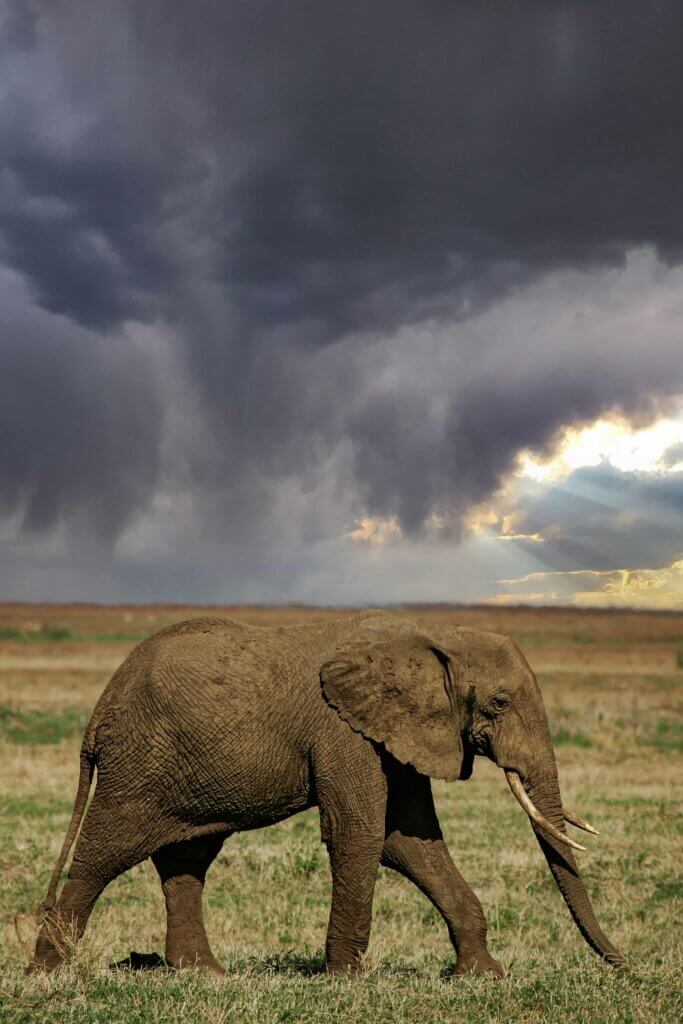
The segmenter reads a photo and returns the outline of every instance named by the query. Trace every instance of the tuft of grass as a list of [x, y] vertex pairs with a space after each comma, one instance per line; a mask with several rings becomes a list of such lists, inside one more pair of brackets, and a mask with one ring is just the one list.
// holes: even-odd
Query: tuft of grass
[[0, 817], [6, 821], [13, 819], [25, 820], [29, 819], [50, 817], [70, 814], [72, 807], [72, 800], [36, 798], [26, 796], [12, 797], [4, 797], [0, 798]]
[[14, 627], [0, 626], [0, 641], [7, 640], [29, 645], [36, 644], [58, 644], [63, 642], [85, 644], [112, 644], [135, 643], [145, 639], [150, 635], [150, 630], [130, 632], [106, 632], [91, 634], [79, 633], [66, 626], [43, 624], [38, 629], [22, 630]]
[[75, 640], [75, 635], [70, 627], [48, 624], [42, 624], [37, 629], [23, 630], [13, 627], [0, 626], [0, 640], [11, 640], [21, 643], [31, 644], [36, 643], [57, 643]]
[[62, 626], [55, 626], [43, 624], [40, 629], [34, 633], [27, 633], [26, 635], [29, 640], [34, 640], [50, 643], [69, 641], [75, 637], [70, 627]]
[[81, 736], [90, 714], [84, 709], [65, 709], [60, 711], [24, 709], [10, 706], [0, 706], [0, 736], [11, 743], [25, 745], [57, 744], [76, 735]]
[[679, 879], [670, 880], [668, 879], [661, 879], [656, 882], [653, 891], [644, 905], [645, 909], [653, 909], [659, 904], [672, 905], [677, 902], [683, 901], [683, 882]]
[[574, 746], [583, 749], [590, 749], [593, 745], [591, 738], [581, 731], [576, 732], [572, 732], [562, 729], [552, 734], [552, 738], [554, 746]]
[[0, 640], [20, 640], [23, 635], [19, 629], [12, 627], [0, 626]]
[[78, 642], [92, 642], [106, 644], [133, 643], [139, 642], [147, 638], [151, 635], [149, 631], [140, 631], [136, 632], [122, 632], [100, 633], [90, 636], [77, 636]]
[[643, 745], [657, 748], [661, 750], [683, 751], [683, 719], [677, 718], [664, 718], [657, 721], [654, 734], [649, 736], [642, 740]]

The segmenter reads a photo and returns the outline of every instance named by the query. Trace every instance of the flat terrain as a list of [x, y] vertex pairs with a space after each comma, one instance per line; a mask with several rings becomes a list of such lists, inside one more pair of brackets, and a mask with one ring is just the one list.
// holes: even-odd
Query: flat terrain
[[[554, 736], [565, 803], [603, 832], [578, 859], [604, 929], [629, 958], [626, 970], [615, 973], [588, 951], [570, 920], [523, 814], [512, 798], [498, 769], [478, 759], [470, 782], [434, 785], [441, 820], [453, 857], [482, 900], [489, 920], [490, 947], [510, 973], [504, 982], [479, 977], [454, 981], [445, 975], [453, 959], [445, 928], [430, 904], [407, 882], [382, 868], [376, 892], [374, 922], [365, 975], [356, 980], [330, 979], [321, 973], [330, 888], [325, 848], [320, 845], [317, 811], [306, 812], [278, 826], [230, 838], [211, 870], [207, 885], [207, 925], [214, 949], [230, 973], [220, 982], [196, 972], [112, 972], [106, 966], [134, 951], [162, 951], [164, 914], [159, 884], [151, 863], [142, 864], [112, 884], [100, 900], [71, 965], [57, 976], [27, 978], [22, 974], [36, 934], [32, 914], [42, 898], [69, 820], [74, 795], [81, 729], [110, 674], [137, 641], [164, 625], [208, 611], [200, 608], [0, 605], [0, 1019], [9, 1022], [273, 1022], [277, 1021], [420, 1022], [676, 1022], [683, 1020], [681, 981], [683, 698], [683, 615], [424, 606], [404, 610], [414, 618], [455, 621], [514, 635], [538, 675]], [[209, 612], [265, 625], [340, 615], [335, 609], [230, 607]]]

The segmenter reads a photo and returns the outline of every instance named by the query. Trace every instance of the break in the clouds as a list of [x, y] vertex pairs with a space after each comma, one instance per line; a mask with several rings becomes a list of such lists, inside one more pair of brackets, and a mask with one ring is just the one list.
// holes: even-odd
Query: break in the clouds
[[[495, 495], [524, 449], [548, 455], [562, 429], [615, 410], [638, 422], [664, 415], [683, 391], [683, 249], [680, 4], [586, 3], [263, 3], [18, 1], [0, 12], [0, 501], [4, 596], [121, 598], [374, 600], [490, 597], [521, 555], [470, 553], [468, 511]], [[552, 493], [532, 506], [520, 495], [519, 534], [542, 535]], [[568, 510], [555, 532], [567, 564], [586, 550]], [[647, 539], [642, 529], [642, 565], [671, 563], [677, 552]], [[362, 531], [384, 531], [382, 544], [367, 543]], [[627, 479], [619, 500], [632, 501]]]

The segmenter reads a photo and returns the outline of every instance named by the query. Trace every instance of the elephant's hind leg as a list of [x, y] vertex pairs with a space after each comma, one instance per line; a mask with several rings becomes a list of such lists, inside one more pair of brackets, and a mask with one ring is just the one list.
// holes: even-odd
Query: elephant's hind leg
[[96, 792], [83, 824], [81, 833], [77, 840], [71, 867], [56, 904], [46, 915], [37, 939], [34, 956], [30, 969], [52, 971], [60, 966], [77, 940], [82, 936], [96, 900], [111, 881], [149, 856], [144, 830], [140, 830], [137, 818], [122, 813], [120, 806], [111, 806], [101, 799]]
[[86, 879], [66, 878], [61, 895], [54, 908], [47, 913], [37, 939], [33, 959], [28, 969], [32, 971], [42, 971], [51, 972], [59, 968], [69, 953], [74, 944], [82, 935], [95, 903], [104, 888], [103, 884]]
[[205, 878], [208, 868], [219, 852], [226, 836], [222, 834], [217, 836], [200, 837], [166, 846], [153, 854], [152, 859], [160, 876], [167, 909], [167, 930], [165, 952], [167, 963], [176, 968], [196, 966], [208, 969], [219, 975], [226, 973], [215, 958], [210, 948], [203, 921], [202, 900]]

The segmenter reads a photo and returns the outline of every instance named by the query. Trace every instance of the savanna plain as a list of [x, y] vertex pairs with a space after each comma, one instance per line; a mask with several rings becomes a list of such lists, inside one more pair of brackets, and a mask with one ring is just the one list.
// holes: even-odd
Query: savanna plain
[[272, 828], [230, 837], [208, 875], [205, 914], [212, 947], [229, 972], [222, 981], [200, 972], [110, 970], [109, 965], [139, 952], [163, 951], [165, 913], [155, 868], [147, 861], [116, 880], [99, 900], [85, 935], [65, 970], [49, 977], [23, 974], [35, 937], [34, 913], [42, 898], [69, 820], [76, 784], [81, 730], [109, 676], [136, 642], [169, 623], [208, 612], [267, 626], [343, 614], [343, 610], [306, 608], [37, 606], [0, 604], [0, 1018], [5, 1022], [264, 1022], [288, 1021], [409, 1022], [678, 1022], [683, 1020], [681, 981], [683, 698], [683, 614], [479, 607], [422, 606], [402, 609], [414, 619], [451, 621], [510, 634], [519, 642], [539, 680], [551, 725], [565, 804], [601, 829], [601, 838], [586, 837], [579, 863], [604, 930], [627, 957], [627, 968], [616, 973], [583, 944], [555, 887], [525, 817], [511, 795], [500, 770], [478, 758], [470, 782], [433, 785], [441, 823], [453, 857], [481, 899], [488, 917], [490, 948], [509, 973], [506, 980], [448, 977], [453, 957], [444, 924], [426, 899], [404, 879], [381, 868], [375, 896], [373, 929], [364, 972], [357, 980], [325, 976], [323, 949], [330, 897], [330, 877], [315, 808]]

